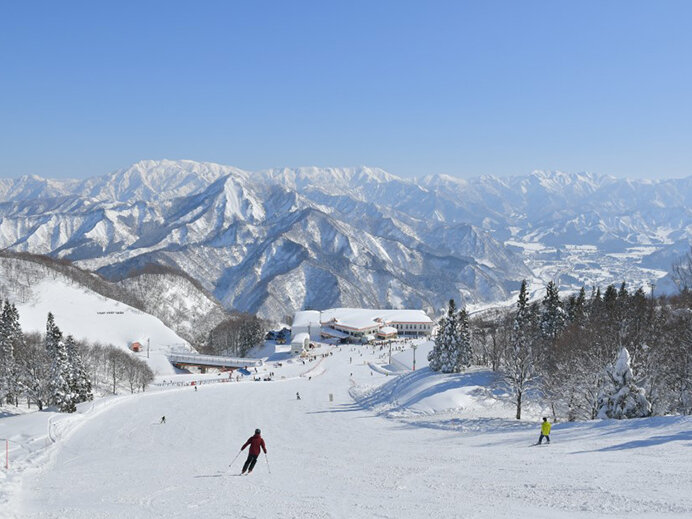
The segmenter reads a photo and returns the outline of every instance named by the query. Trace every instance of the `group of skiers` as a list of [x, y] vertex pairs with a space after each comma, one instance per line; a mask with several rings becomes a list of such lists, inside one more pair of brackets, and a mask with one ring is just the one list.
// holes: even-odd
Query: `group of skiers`
[[[246, 442], [242, 446], [239, 453], [249, 446], [248, 456], [242, 468], [241, 475], [251, 474], [256, 464], [258, 457], [263, 449], [266, 456], [267, 451], [265, 442], [261, 435], [261, 431], [258, 427], [252, 436], [248, 438]], [[541, 430], [537, 445], [541, 445], [544, 438], [549, 445], [550, 441], [551, 424], [546, 417], [543, 417], [543, 421], [541, 425]], [[165, 424], [167, 419], [162, 415], [160, 423]], [[298, 400], [302, 399], [297, 391], [296, 396]]]
[[[266, 456], [267, 451], [265, 442], [261, 435], [261, 430], [257, 427], [253, 436], [250, 437], [242, 446], [240, 450], [242, 452], [245, 448], [249, 446], [248, 456], [242, 468], [241, 475], [252, 473], [258, 458], [262, 450], [263, 450]], [[541, 431], [537, 445], [541, 445], [544, 437], [549, 445], [550, 442], [551, 424], [546, 417], [543, 417], [543, 421], [541, 425]], [[301, 399], [299, 393], [296, 393], [297, 399]]]

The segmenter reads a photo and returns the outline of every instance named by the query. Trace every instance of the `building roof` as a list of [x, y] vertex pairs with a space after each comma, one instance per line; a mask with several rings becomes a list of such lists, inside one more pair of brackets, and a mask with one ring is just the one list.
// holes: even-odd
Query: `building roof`
[[335, 318], [338, 325], [358, 330], [370, 328], [379, 324], [402, 323], [431, 324], [432, 321], [423, 310], [399, 309], [369, 309], [347, 308], [336, 308], [322, 311], [321, 314], [322, 323], [327, 323]]
[[384, 326], [378, 330], [378, 333], [384, 335], [390, 335], [397, 334], [397, 329], [393, 327], [389, 326]]
[[307, 310], [296, 312], [294, 316], [292, 327], [297, 328], [306, 328], [310, 326], [319, 327], [320, 325], [320, 312], [312, 310]]
[[322, 327], [321, 330], [321, 334], [327, 336], [342, 339], [347, 338], [350, 336], [348, 334], [332, 328], [328, 327]]

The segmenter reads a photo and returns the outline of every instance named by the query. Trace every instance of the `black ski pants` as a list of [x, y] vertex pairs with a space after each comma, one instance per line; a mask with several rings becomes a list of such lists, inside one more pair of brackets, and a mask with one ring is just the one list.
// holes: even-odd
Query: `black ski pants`
[[549, 435], [545, 435], [541, 433], [539, 437], [538, 445], [539, 444], [541, 444], [544, 437], [545, 439], [546, 437], [547, 443], [550, 443], [550, 440]]
[[258, 457], [258, 455], [248, 454], [248, 457], [243, 467], [242, 472], [246, 472], [247, 471], [251, 472], [253, 469], [257, 461]]

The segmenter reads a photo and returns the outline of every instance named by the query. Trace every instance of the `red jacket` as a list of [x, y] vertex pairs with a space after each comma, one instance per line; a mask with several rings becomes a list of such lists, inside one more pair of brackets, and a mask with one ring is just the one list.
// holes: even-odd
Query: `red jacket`
[[257, 456], [260, 454], [260, 447], [266, 453], [267, 451], [264, 440], [262, 438], [260, 434], [255, 434], [247, 440], [245, 444], [242, 446], [241, 451], [245, 449], [250, 444], [249, 454]]

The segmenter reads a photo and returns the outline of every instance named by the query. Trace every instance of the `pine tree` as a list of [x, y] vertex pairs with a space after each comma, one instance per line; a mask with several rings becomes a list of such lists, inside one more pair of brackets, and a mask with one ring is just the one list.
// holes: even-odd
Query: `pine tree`
[[567, 313], [567, 321], [582, 327], [586, 319], [586, 297], [585, 288], [582, 286], [576, 298], [571, 298], [569, 307]]
[[439, 371], [443, 373], [458, 373], [471, 364], [472, 353], [468, 317], [464, 309], [457, 312], [454, 300], [450, 299], [446, 316], [440, 319], [433, 349], [428, 355], [429, 366], [434, 371]]
[[45, 341], [45, 347], [47, 352], [52, 359], [55, 355], [55, 352], [57, 348], [58, 343], [62, 341], [62, 333], [55, 323], [53, 314], [49, 311], [47, 318]]
[[546, 339], [552, 343], [556, 340], [559, 334], [565, 326], [566, 318], [562, 303], [559, 298], [558, 286], [551, 280], [546, 287], [546, 294], [542, 302], [542, 309], [540, 321], [541, 332]]
[[0, 319], [0, 404], [2, 404], [4, 399], [8, 398], [10, 382], [10, 374], [14, 361], [14, 356], [12, 343], [10, 339], [9, 322], [9, 302], [5, 301]]
[[458, 365], [460, 370], [471, 366], [473, 353], [471, 341], [471, 336], [469, 324], [468, 314], [465, 309], [461, 309], [458, 316], [459, 330], [458, 353]]
[[644, 417], [651, 415], [651, 406], [643, 390], [635, 384], [630, 364], [630, 355], [626, 348], [622, 348], [614, 365], [606, 367], [604, 375], [604, 384], [598, 398], [598, 418], [613, 418], [618, 419]]
[[53, 315], [49, 312], [47, 321], [45, 343], [46, 350], [51, 360], [50, 381], [49, 383], [51, 391], [51, 403], [55, 404], [61, 412], [72, 412], [76, 411], [75, 402], [76, 398], [68, 382], [70, 379], [70, 365], [66, 347], [62, 337], [62, 333], [55, 323]]
[[92, 385], [85, 368], [80, 354], [74, 339], [70, 334], [66, 339], [65, 343], [70, 369], [69, 374], [68, 383], [75, 398], [75, 403], [79, 403], [92, 400], [93, 398]]
[[4, 398], [9, 403], [17, 404], [18, 396], [20, 392], [19, 375], [19, 367], [16, 361], [15, 352], [23, 347], [24, 337], [19, 322], [19, 315], [15, 306], [7, 301], [5, 301], [0, 319], [0, 404]]
[[447, 373], [453, 372], [453, 367], [456, 361], [453, 349], [454, 347], [454, 339], [458, 326], [456, 315], [456, 306], [454, 300], [450, 298], [447, 314], [440, 319], [434, 346], [428, 356], [429, 365], [432, 370]]
[[440, 371], [443, 373], [455, 373], [460, 371], [459, 362], [459, 351], [458, 347], [459, 339], [459, 318], [453, 298], [449, 303], [447, 318], [443, 340], [443, 349], [440, 356], [442, 364]]
[[444, 342], [446, 338], [447, 316], [442, 316], [439, 320], [433, 348], [428, 354], [428, 361], [430, 369], [434, 371], [440, 371], [442, 367], [442, 355], [445, 348]]

